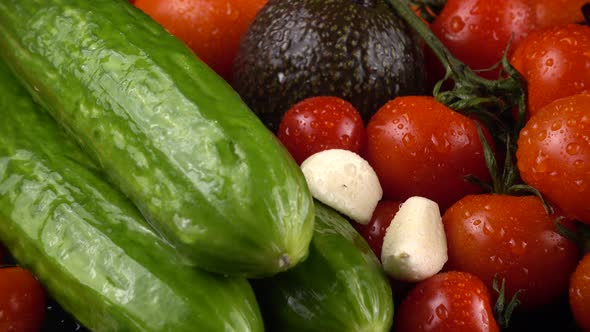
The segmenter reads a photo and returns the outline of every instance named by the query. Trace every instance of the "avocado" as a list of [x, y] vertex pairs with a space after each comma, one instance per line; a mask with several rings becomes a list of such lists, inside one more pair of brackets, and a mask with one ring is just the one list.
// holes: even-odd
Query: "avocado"
[[423, 44], [417, 35], [384, 0], [270, 0], [259, 12], [242, 39], [234, 63], [232, 86], [269, 129], [276, 131], [284, 113], [293, 105], [304, 98], [321, 95], [338, 96], [350, 102], [358, 109], [366, 124], [375, 112], [388, 101], [399, 95], [425, 94], [425, 78]]

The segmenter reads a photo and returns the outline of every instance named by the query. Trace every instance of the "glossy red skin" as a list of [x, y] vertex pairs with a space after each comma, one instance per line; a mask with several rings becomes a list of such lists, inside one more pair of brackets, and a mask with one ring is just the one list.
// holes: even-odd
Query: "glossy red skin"
[[375, 254], [380, 260], [384, 238], [387, 229], [390, 225], [395, 215], [399, 211], [400, 203], [402, 202], [396, 201], [385, 201], [383, 200], [378, 203], [368, 224], [365, 225], [354, 222], [353, 225], [357, 231], [360, 233], [370, 246]]
[[567, 292], [569, 277], [574, 270], [579, 258], [579, 251], [575, 244], [557, 233], [554, 222], [556, 216], [547, 215], [540, 199], [535, 196], [512, 196], [495, 194], [468, 195], [446, 211], [442, 218], [447, 238], [449, 260], [445, 268], [469, 272], [481, 278], [491, 290], [494, 277], [498, 273], [498, 280], [506, 279], [506, 297], [511, 299], [517, 290], [523, 291], [519, 297], [521, 302], [520, 308], [524, 310], [534, 310], [552, 302]]
[[557, 26], [539, 30], [532, 33], [524, 40], [515, 51], [510, 62], [523, 76], [528, 85], [528, 114], [533, 115], [540, 109], [554, 100], [586, 91], [590, 91], [590, 27], [572, 24], [563, 26]]
[[[473, 69], [486, 69], [491, 67], [501, 60], [513, 33], [514, 35], [509, 53], [515, 48], [528, 33], [535, 28], [535, 15], [528, 0], [449, 0], [441, 12], [431, 25], [432, 30], [453, 55]], [[499, 70], [479, 73], [483, 77], [494, 79], [498, 77]]]
[[0, 331], [7, 332], [31, 332], [40, 331], [42, 326], [45, 309], [45, 294], [43, 288], [30, 272], [19, 267], [9, 267], [5, 268], [0, 268]]
[[588, 0], [530, 0], [531, 5], [536, 16], [537, 27], [541, 28], [571, 23], [579, 23], [584, 21], [581, 9], [584, 4], [588, 2]]
[[352, 104], [338, 97], [324, 96], [318, 96], [305, 99], [292, 106], [283, 116], [277, 135], [299, 165], [312, 154], [329, 149], [342, 149], [351, 151], [361, 155], [366, 143], [366, 132], [363, 121], [359, 113]]
[[466, 181], [464, 177], [471, 174], [486, 182], [491, 178], [486, 167], [482, 147], [475, 122], [471, 119], [439, 103], [431, 96], [407, 96], [394, 99], [382, 107], [370, 120], [367, 127], [368, 142], [367, 147], [367, 159], [378, 175], [383, 189], [385, 199], [403, 201], [412, 196], [422, 196], [438, 202], [441, 212], [465, 195], [482, 192], [480, 186]]
[[571, 310], [578, 325], [585, 331], [590, 331], [590, 258], [590, 254], [587, 254], [580, 262], [575, 271], [571, 277], [569, 292], [569, 302]]
[[500, 331], [492, 313], [489, 291], [481, 280], [475, 276], [466, 272], [450, 271], [440, 273], [417, 284], [415, 288], [410, 291], [399, 307], [394, 320], [394, 332], [452, 332], [457, 331], [484, 332], [491, 332]]
[[590, 94], [581, 94], [559, 99], [544, 107], [531, 117], [519, 135], [517, 153], [517, 165], [523, 180], [528, 184], [538, 189], [547, 198], [556, 205], [569, 217], [574, 218], [590, 224]]
[[239, 46], [239, 41], [259, 10], [266, 4], [267, 0], [135, 0], [134, 5], [142, 10], [163, 26], [172, 34], [187, 44], [198, 56], [202, 60], [227, 81], [231, 80], [232, 65]]

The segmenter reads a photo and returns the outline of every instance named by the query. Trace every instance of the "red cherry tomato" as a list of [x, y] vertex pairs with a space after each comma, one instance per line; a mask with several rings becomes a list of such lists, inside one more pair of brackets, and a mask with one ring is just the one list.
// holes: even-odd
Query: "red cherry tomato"
[[40, 331], [43, 321], [45, 309], [45, 294], [43, 289], [39, 283], [30, 272], [19, 267], [11, 267], [9, 268], [0, 268], [0, 331], [11, 332], [31, 332]]
[[[512, 37], [511, 51], [531, 31], [535, 28], [535, 15], [527, 0], [449, 0], [430, 26], [432, 30], [453, 55], [473, 69], [488, 69], [500, 61]], [[498, 77], [499, 70], [482, 72], [481, 76], [493, 79]]]
[[171, 33], [183, 41], [207, 64], [229, 82], [231, 76], [233, 61], [238, 49], [240, 40], [259, 10], [266, 4], [267, 0], [135, 0], [134, 4], [162, 25]]
[[532, 32], [519, 46], [511, 58], [511, 63], [523, 76], [527, 82], [528, 96], [528, 112], [531, 116], [544, 106], [557, 99], [590, 90], [590, 27], [571, 24], [562, 26], [557, 26]]
[[590, 224], [590, 157], [590, 94], [580, 94], [556, 100], [543, 108], [530, 118], [521, 132], [518, 140], [517, 163], [522, 179], [528, 184], [536, 188], [555, 204], [569, 217], [575, 218]]
[[366, 142], [366, 132], [361, 116], [354, 106], [341, 98], [328, 96], [320, 96], [305, 99], [294, 105], [284, 114], [278, 130], [278, 137], [294, 158], [300, 164], [312, 154], [329, 149], [342, 149], [361, 154]]
[[572, 312], [577, 323], [584, 331], [590, 331], [590, 254], [587, 254], [581, 261], [572, 275], [569, 290], [569, 301]]
[[400, 306], [394, 320], [394, 332], [447, 332], [454, 331], [487, 332], [500, 331], [492, 312], [489, 291], [480, 279], [469, 273], [454, 271], [450, 271], [438, 274], [421, 282], [413, 289], [409, 293]]
[[495, 194], [468, 195], [450, 207], [442, 217], [447, 237], [449, 259], [447, 265], [448, 269], [465, 271], [478, 276], [491, 289], [496, 273], [499, 280], [506, 279], [506, 295], [509, 300], [518, 290], [522, 290], [520, 298], [522, 308], [532, 310], [552, 302], [567, 292], [569, 277], [574, 270], [579, 258], [579, 251], [575, 244], [557, 233], [554, 222], [556, 217], [547, 214], [540, 199], [535, 196], [512, 196]]
[[365, 225], [354, 222], [353, 225], [358, 232], [362, 235], [371, 247], [376, 256], [380, 259], [382, 250], [383, 242], [386, 231], [395, 215], [399, 211], [400, 203], [399, 201], [380, 201], [377, 205], [374, 211], [371, 219], [369, 223]]
[[450, 109], [429, 96], [407, 96], [396, 98], [385, 105], [371, 118], [367, 127], [367, 159], [375, 170], [380, 180], [386, 199], [403, 201], [412, 196], [422, 196], [438, 202], [441, 212], [464, 195], [481, 192], [481, 187], [465, 180], [466, 175], [472, 175], [484, 181], [489, 181], [490, 176], [485, 164], [483, 150], [475, 121]]

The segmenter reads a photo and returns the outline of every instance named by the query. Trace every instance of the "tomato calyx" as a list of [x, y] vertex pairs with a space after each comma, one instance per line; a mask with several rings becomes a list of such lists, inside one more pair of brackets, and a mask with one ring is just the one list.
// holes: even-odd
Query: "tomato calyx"
[[[517, 126], [521, 126], [524, 122], [524, 118], [526, 103], [526, 90], [524, 78], [510, 65], [505, 51], [501, 64], [507, 76], [494, 80], [486, 79], [478, 75], [465, 64], [454, 57], [451, 53], [429, 28], [409, 7], [410, 3], [406, 0], [389, 0], [389, 2], [397, 12], [422, 38], [440, 61], [445, 69], [446, 74], [444, 78], [435, 85], [433, 93], [437, 100], [449, 107], [456, 110], [474, 109], [498, 109], [502, 112], [518, 107], [519, 111]], [[455, 85], [449, 90], [441, 91], [442, 85], [446, 80], [452, 80]]]
[[514, 311], [521, 303], [518, 298], [522, 290], [517, 290], [510, 300], [511, 301], [506, 302], [505, 293], [505, 289], [506, 279], [502, 277], [501, 286], [498, 285], [498, 279], [496, 274], [493, 280], [492, 284], [492, 288], [498, 295], [496, 302], [493, 309], [494, 316], [497, 322], [501, 329], [505, 329], [509, 327], [510, 319]]
[[473, 176], [467, 176], [466, 180], [480, 185], [486, 192], [498, 194], [517, 195], [532, 194], [540, 199], [547, 214], [550, 215], [554, 213], [554, 209], [543, 196], [540, 191], [532, 186], [522, 183], [518, 169], [514, 161], [516, 146], [509, 133], [505, 133], [504, 141], [506, 146], [506, 153], [504, 162], [501, 171], [494, 153], [479, 123], [477, 126], [478, 133], [483, 149], [486, 166], [492, 179], [491, 183], [487, 183]]

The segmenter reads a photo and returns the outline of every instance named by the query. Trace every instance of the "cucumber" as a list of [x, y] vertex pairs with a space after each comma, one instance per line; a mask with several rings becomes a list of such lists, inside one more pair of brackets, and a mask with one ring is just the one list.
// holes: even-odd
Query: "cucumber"
[[240, 277], [225, 277], [200, 270], [183, 263], [170, 245], [162, 240], [148, 225], [130, 201], [102, 179], [93, 162], [73, 141], [69, 140], [51, 117], [37, 110], [27, 91], [21, 87], [5, 65], [0, 61], [0, 238], [18, 262], [36, 275], [52, 297], [86, 327], [94, 331], [263, 331], [262, 318], [252, 289], [248, 281]]
[[270, 276], [293, 266], [306, 257], [313, 230], [313, 201], [300, 169], [279, 141], [244, 103], [233, 89], [202, 62], [184, 45], [138, 9], [123, 0], [1, 0], [0, 5], [0, 54], [38, 102], [66, 129], [109, 177], [109, 181], [130, 198], [154, 228], [194, 264], [213, 272], [250, 277]]
[[268, 279], [253, 281], [254, 288], [269, 331], [295, 332], [328, 331], [351, 332], [390, 332], [393, 320], [393, 295], [388, 279], [385, 275], [378, 260], [364, 239], [354, 229], [349, 222], [329, 207], [317, 202], [315, 211], [316, 217], [315, 230], [307, 260], [290, 270]]

